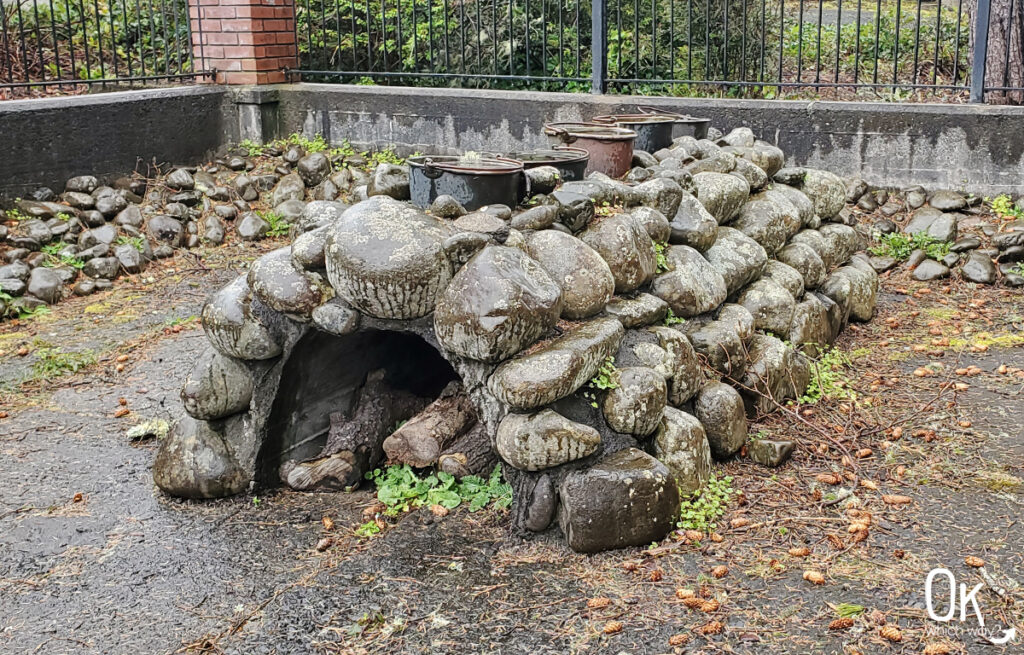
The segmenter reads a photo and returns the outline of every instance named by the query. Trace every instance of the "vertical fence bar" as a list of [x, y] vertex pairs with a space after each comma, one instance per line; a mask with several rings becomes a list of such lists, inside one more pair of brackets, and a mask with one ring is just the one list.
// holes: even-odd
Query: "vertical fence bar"
[[[970, 103], [984, 103], [984, 94], [990, 18], [991, 0], [978, 0], [975, 19], [976, 23], [973, 59], [971, 75]], [[1012, 42], [1008, 37], [1007, 48], [1011, 46]]]
[[591, 92], [596, 95], [605, 93], [607, 86], [607, 22], [606, 18], [607, 0], [592, 0], [591, 4], [592, 12], [591, 26], [592, 30], [591, 41], [592, 77]]

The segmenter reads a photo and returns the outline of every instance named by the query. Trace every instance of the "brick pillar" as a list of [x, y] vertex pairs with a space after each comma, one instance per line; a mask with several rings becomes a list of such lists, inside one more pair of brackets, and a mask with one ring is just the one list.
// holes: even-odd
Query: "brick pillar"
[[216, 75], [206, 80], [221, 84], [269, 84], [287, 82], [284, 68], [298, 68], [298, 53], [296, 41], [294, 0], [188, 0], [192, 35], [193, 53], [197, 70], [216, 71]]

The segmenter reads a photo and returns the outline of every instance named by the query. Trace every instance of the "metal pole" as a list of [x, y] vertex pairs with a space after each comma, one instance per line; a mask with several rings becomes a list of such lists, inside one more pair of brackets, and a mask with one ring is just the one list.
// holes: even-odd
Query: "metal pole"
[[990, 6], [991, 0], [978, 0], [975, 21], [975, 36], [971, 77], [970, 103], [984, 103], [984, 95], [990, 14]]
[[607, 42], [606, 38], [607, 22], [606, 18], [607, 0], [592, 0], [592, 40], [591, 44], [592, 56], [592, 94], [604, 94], [607, 87]]

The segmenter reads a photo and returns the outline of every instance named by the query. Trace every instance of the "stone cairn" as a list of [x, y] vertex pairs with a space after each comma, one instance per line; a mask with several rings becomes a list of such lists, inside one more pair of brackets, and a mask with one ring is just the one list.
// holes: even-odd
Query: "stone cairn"
[[[863, 254], [864, 236], [840, 221], [847, 187], [836, 174], [808, 168], [784, 168], [784, 152], [741, 128], [706, 139], [679, 137], [668, 150], [637, 154], [625, 182], [598, 175], [561, 184], [550, 167], [527, 170], [531, 198], [522, 209], [494, 206], [468, 213], [450, 197], [440, 197], [427, 212], [410, 206], [404, 169], [382, 163], [359, 203], [312, 201], [303, 209], [303, 230], [291, 245], [262, 256], [250, 270], [212, 296], [201, 313], [209, 344], [181, 392], [188, 415], [161, 444], [153, 471], [156, 484], [175, 497], [208, 498], [241, 493], [254, 481], [309, 490], [354, 488], [381, 461], [437, 467], [457, 475], [487, 473], [499, 459], [513, 490], [512, 528], [519, 535], [559, 528], [572, 549], [586, 553], [659, 541], [676, 526], [682, 495], [704, 487], [713, 461], [733, 457], [747, 442], [747, 418], [803, 394], [811, 376], [810, 356], [834, 340], [849, 320], [868, 321], [875, 311], [878, 276]], [[427, 398], [388, 370], [407, 360], [398, 346], [374, 360], [366, 343], [379, 334], [399, 334], [429, 346], [451, 370]], [[776, 465], [793, 444], [752, 441], [750, 455]], [[344, 403], [322, 407], [332, 385], [346, 387]], [[443, 377], [440, 366], [417, 373]], [[314, 393], [304, 407], [303, 390]]]

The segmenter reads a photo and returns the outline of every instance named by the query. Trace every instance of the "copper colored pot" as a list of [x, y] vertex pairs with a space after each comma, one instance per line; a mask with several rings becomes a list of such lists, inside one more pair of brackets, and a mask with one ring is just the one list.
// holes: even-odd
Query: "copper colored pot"
[[547, 135], [562, 143], [586, 150], [590, 154], [586, 173], [601, 172], [613, 178], [622, 177], [630, 169], [633, 151], [633, 145], [637, 135], [634, 131], [619, 127], [594, 123], [565, 123], [545, 123], [544, 130]]

